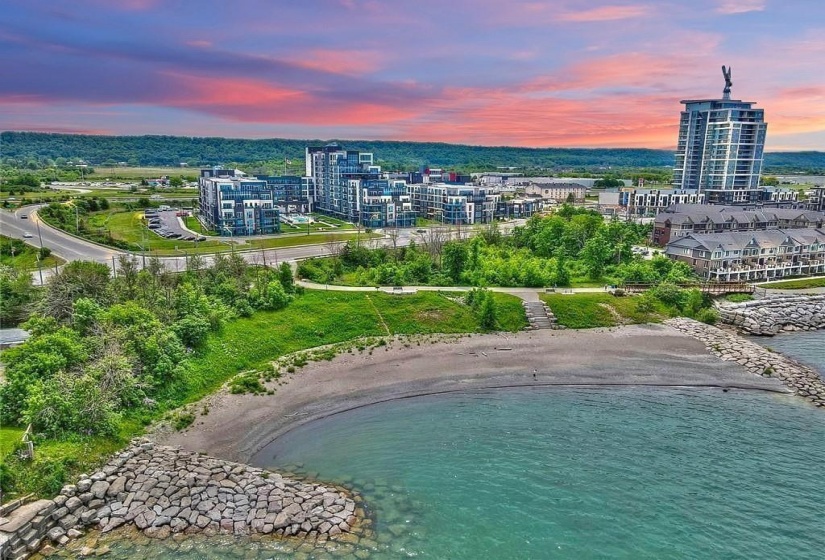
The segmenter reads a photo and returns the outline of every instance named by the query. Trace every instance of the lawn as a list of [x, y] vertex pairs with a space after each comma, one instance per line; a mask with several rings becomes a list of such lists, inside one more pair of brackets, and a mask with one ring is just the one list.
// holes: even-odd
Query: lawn
[[[37, 254], [38, 256], [38, 248], [26, 243], [21, 253], [16, 253], [13, 257], [9, 254], [0, 254], [0, 264], [13, 267], [22, 270], [26, 270], [33, 271], [38, 269], [38, 267], [46, 269], [61, 265], [64, 261], [58, 257], [50, 255], [38, 263]], [[0, 241], [4, 246], [11, 241], [11, 238], [0, 236]]]
[[189, 215], [184, 218], [185, 225], [189, 229], [200, 234], [212, 236], [217, 235], [217, 232], [208, 229], [203, 226], [198, 218], [194, 216]]
[[[366, 336], [384, 336], [390, 334], [449, 333], [475, 332], [479, 331], [479, 321], [469, 308], [437, 292], [422, 291], [415, 294], [393, 295], [380, 292], [345, 292], [307, 289], [304, 294], [296, 298], [286, 309], [272, 312], [257, 312], [252, 317], [238, 319], [228, 324], [219, 335], [212, 335], [206, 348], [191, 360], [185, 382], [174, 388], [169, 396], [177, 403], [196, 401], [216, 389], [231, 376], [241, 371], [266, 369], [270, 362], [286, 354], [323, 345], [338, 343]], [[495, 294], [501, 328], [505, 330], [519, 330], [528, 324], [519, 299], [505, 294]]]
[[656, 308], [651, 312], [643, 312], [638, 310], [639, 297], [631, 296], [617, 297], [607, 293], [581, 293], [577, 294], [544, 294], [540, 296], [557, 318], [560, 325], [573, 329], [617, 326], [621, 324], [632, 324], [652, 322], [659, 322], [670, 315], [663, 305], [656, 303]]
[[0, 429], [0, 462], [4, 462], [7, 456], [13, 452], [21, 442], [22, 436], [26, 429], [13, 427], [4, 427]]
[[[140, 251], [144, 243], [149, 254], [160, 256], [180, 256], [184, 254], [207, 254], [219, 252], [244, 251], [263, 249], [273, 249], [303, 245], [321, 244], [333, 241], [346, 241], [358, 238], [358, 233], [313, 233], [309, 235], [302, 233], [286, 234], [261, 239], [225, 238], [219, 241], [211, 239], [199, 242], [163, 238], [147, 228], [141, 211], [125, 211], [115, 209], [91, 213], [88, 218], [89, 227], [104, 235], [109, 234], [115, 239], [131, 244], [133, 251]], [[360, 239], [381, 237], [375, 234], [361, 233]], [[94, 240], [101, 242], [100, 238]]]
[[804, 278], [764, 284], [758, 284], [759, 287], [771, 289], [804, 289], [825, 287], [825, 277], [816, 277], [814, 278]]
[[164, 176], [197, 176], [199, 172], [198, 168], [181, 167], [95, 167], [95, 173], [88, 180], [133, 179], [154, 179]]

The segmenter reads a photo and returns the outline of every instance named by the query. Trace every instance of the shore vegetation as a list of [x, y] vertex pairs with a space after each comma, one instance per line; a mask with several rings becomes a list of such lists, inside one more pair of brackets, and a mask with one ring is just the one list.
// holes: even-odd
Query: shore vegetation
[[[194, 421], [196, 412], [179, 408], [209, 394], [228, 382], [233, 391], [262, 393], [263, 383], [277, 375], [272, 363], [282, 356], [319, 347], [326, 348], [290, 362], [294, 369], [310, 359], [328, 359], [335, 354], [329, 348], [345, 343], [365, 352], [383, 345], [386, 337], [439, 333], [465, 333], [495, 330], [521, 330], [527, 323], [520, 301], [514, 296], [477, 291], [471, 297], [435, 292], [395, 295], [378, 292], [334, 292], [297, 287], [287, 262], [274, 269], [247, 264], [238, 254], [217, 254], [209, 266], [199, 256], [190, 257], [186, 271], [174, 273], [153, 257], [141, 271], [135, 259], [122, 256], [115, 279], [104, 264], [73, 261], [55, 273], [44, 288], [31, 287], [31, 276], [15, 310], [16, 318], [31, 335], [25, 344], [3, 351], [4, 381], [0, 387], [0, 419], [5, 456], [0, 467], [0, 486], [6, 498], [27, 493], [52, 494], [71, 477], [89, 469], [155, 420], [166, 419], [174, 428], [183, 429]], [[31, 426], [36, 449], [34, 459], [21, 458], [19, 436], [27, 426]]]

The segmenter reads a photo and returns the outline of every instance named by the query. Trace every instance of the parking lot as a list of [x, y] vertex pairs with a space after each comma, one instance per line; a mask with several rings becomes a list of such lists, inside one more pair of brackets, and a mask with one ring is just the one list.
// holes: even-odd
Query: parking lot
[[148, 228], [153, 231], [159, 236], [170, 239], [179, 239], [189, 241], [203, 241], [207, 238], [203, 236], [195, 234], [183, 228], [180, 223], [177, 210], [163, 210], [147, 209], [144, 213], [147, 223]]

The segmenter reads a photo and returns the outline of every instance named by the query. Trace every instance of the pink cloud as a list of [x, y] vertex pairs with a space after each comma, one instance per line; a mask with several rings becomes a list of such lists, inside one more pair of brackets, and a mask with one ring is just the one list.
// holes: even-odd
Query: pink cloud
[[718, 13], [728, 15], [744, 13], [756, 11], [763, 11], [766, 6], [767, 0], [721, 0], [715, 11]]
[[649, 15], [651, 11], [650, 6], [640, 5], [610, 5], [579, 11], [562, 12], [557, 16], [557, 20], [565, 22], [594, 22], [611, 21], [640, 18]]
[[324, 49], [314, 49], [303, 52], [297, 57], [285, 60], [290, 63], [304, 68], [331, 73], [349, 75], [364, 75], [380, 69], [382, 57], [378, 52], [360, 50]]
[[411, 108], [353, 100], [320, 98], [308, 92], [281, 87], [260, 80], [246, 79], [217, 80], [190, 75], [167, 74], [172, 80], [171, 95], [160, 103], [177, 108], [202, 112], [235, 121], [251, 123], [283, 123], [332, 126], [349, 125], [369, 126], [376, 124], [402, 121], [416, 116], [417, 111]]

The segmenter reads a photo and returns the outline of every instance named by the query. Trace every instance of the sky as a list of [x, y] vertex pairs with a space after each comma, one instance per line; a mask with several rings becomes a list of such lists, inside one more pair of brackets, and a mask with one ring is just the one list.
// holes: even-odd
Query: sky
[[825, 150], [825, 1], [817, 0], [267, 0], [0, 0], [0, 130], [136, 135], [151, 134], [269, 138], [404, 140], [537, 147], [675, 147], [681, 99], [720, 98], [724, 84], [720, 65], [732, 66], [732, 98], [753, 101], [766, 112], [768, 150]]

